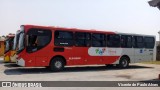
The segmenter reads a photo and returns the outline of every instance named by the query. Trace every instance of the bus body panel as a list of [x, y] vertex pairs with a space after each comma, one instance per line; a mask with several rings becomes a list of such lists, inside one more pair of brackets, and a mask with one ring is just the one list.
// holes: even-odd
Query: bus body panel
[[16, 62], [16, 56], [15, 58], [16, 51], [14, 50], [9, 50], [9, 51], [5, 53], [4, 58], [4, 62]]
[[11, 50], [11, 54], [10, 58], [11, 62], [16, 62], [16, 50]]
[[5, 53], [4, 56], [4, 62], [10, 62], [10, 60], [11, 52], [9, 51]]
[[[66, 60], [66, 65], [81, 65], [98, 64], [109, 64], [114, 62], [119, 59], [120, 56], [116, 55], [117, 56], [102, 56], [100, 55], [96, 56], [92, 56], [88, 54], [89, 49], [86, 49], [88, 48], [82, 50], [82, 48], [77, 48], [65, 47], [65, 52], [57, 52], [55, 53], [52, 49], [50, 50], [46, 49], [48, 48], [43, 48], [43, 49], [31, 54], [29, 53], [22, 54], [19, 56], [24, 58], [22, 59], [25, 60], [25, 66], [29, 67], [32, 66], [40, 67], [41, 66], [49, 66], [50, 60], [52, 60], [53, 57], [58, 56], [63, 56]], [[46, 52], [43, 52], [45, 49], [49, 51]], [[69, 48], [71, 49], [68, 49]], [[75, 51], [77, 52], [74, 52]], [[80, 53], [82, 54], [79, 54]]]

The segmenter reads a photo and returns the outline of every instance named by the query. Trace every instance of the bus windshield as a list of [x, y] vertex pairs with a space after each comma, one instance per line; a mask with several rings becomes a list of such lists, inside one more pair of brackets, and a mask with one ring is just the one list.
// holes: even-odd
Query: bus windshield
[[13, 45], [12, 50], [16, 50], [18, 44], [20, 33], [21, 32], [17, 31], [16, 36], [15, 34]]
[[5, 53], [9, 51], [9, 46], [10, 48], [9, 44], [9, 40], [6, 40], [5, 43]]
[[19, 35], [18, 46], [17, 53], [20, 53], [24, 48], [24, 26], [21, 26], [21, 30], [19, 31]]
[[12, 49], [13, 41], [13, 37], [9, 37], [5, 42], [5, 53], [9, 52], [8, 51]]
[[18, 52], [21, 52], [24, 48], [24, 32], [20, 32], [19, 40], [18, 47]]

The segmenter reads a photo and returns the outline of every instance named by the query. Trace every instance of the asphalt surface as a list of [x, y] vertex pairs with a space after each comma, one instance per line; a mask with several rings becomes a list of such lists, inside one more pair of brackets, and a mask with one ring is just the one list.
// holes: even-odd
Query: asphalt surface
[[[59, 72], [53, 72], [43, 67], [37, 67], [39, 68], [31, 67], [22, 67], [18, 66], [14, 63], [3, 63], [3, 58], [0, 58], [0, 81], [143, 81], [154, 80], [158, 80], [158, 76], [160, 73], [160, 65], [147, 64], [143, 64], [139, 63], [132, 64], [126, 69], [120, 69], [116, 67], [107, 67], [103, 65], [82, 66], [66, 67], [63, 71]], [[103, 90], [107, 89], [103, 87], [97, 88], [86, 88], [88, 87], [82, 88], [68, 88], [70, 87], [64, 88], [57, 87], [54, 89], [63, 90], [61, 89], [73, 90], [74, 89], [83, 90], [81, 89], [86, 90], [84, 89], [91, 90], [93, 89], [98, 90], [100, 89]], [[144, 90], [150, 89], [140, 87], [139, 90], [146, 89]], [[160, 90], [160, 88], [154, 88], [154, 90]], [[47, 90], [53, 89], [51, 88], [44, 88]], [[10, 88], [5, 88], [5, 90], [9, 89]], [[21, 89], [22, 88], [17, 88], [17, 90]], [[128, 88], [122, 88], [124, 90]], [[111, 87], [110, 89], [115, 89]], [[31, 88], [29, 89], [33, 89], [35, 88]], [[121, 90], [121, 88], [118, 89]]]

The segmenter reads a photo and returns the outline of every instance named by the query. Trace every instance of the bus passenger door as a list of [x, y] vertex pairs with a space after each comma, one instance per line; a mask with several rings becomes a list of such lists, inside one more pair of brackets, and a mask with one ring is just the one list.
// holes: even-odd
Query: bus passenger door
[[43, 29], [36, 29], [32, 28], [34, 29], [30, 29], [30, 31], [28, 31], [27, 35], [26, 39], [27, 37], [27, 46], [26, 50], [28, 54], [29, 59], [30, 57], [29, 63], [36, 64], [33, 66], [44, 66], [48, 65], [48, 57], [50, 54], [50, 49], [49, 44], [51, 40], [51, 34], [52, 34], [50, 30], [46, 29], [47, 30]]

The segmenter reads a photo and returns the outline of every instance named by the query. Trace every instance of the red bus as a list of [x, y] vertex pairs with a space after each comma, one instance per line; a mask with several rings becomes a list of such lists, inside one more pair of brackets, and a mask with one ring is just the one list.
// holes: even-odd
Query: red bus
[[116, 64], [121, 67], [124, 68], [129, 66], [129, 63], [133, 63], [145, 61], [150, 60], [154, 60], [155, 58], [155, 36], [149, 35], [132, 34], [118, 33], [105, 31], [87, 30], [78, 29], [72, 28], [48, 27], [42, 26], [26, 25], [22, 25], [21, 27], [17, 52], [18, 57], [17, 58], [17, 64], [21, 66], [30, 67], [48, 67], [52, 70], [54, 71], [58, 71], [63, 70], [64, 66], [75, 65], [81, 65], [102, 64], [109, 65]]

